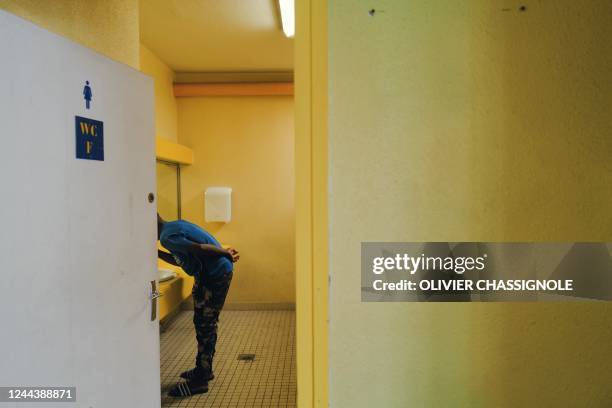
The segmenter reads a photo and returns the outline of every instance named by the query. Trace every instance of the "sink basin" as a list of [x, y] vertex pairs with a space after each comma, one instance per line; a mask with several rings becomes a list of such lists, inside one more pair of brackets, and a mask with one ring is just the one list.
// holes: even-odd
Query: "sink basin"
[[162, 282], [170, 280], [177, 276], [175, 272], [171, 270], [167, 269], [158, 269], [159, 278], [159, 282]]

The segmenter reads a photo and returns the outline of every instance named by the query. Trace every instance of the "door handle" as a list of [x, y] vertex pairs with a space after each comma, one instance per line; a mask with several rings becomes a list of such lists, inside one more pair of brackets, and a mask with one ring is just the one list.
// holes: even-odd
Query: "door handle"
[[153, 279], [150, 283], [151, 285], [151, 291], [149, 297], [149, 298], [151, 302], [151, 321], [155, 321], [157, 318], [157, 303], [158, 305], [157, 299], [164, 295], [157, 290], [157, 281]]

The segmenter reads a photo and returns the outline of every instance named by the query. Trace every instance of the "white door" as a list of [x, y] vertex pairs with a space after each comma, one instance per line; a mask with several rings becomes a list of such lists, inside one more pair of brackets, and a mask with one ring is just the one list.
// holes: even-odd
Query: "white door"
[[[57, 405], [89, 408], [160, 407], [158, 322], [151, 319], [150, 282], [156, 279], [156, 204], [148, 201], [148, 194], [155, 191], [155, 166], [152, 81], [137, 71], [100, 55], [0, 10], [0, 266], [0, 386], [76, 386], [76, 404]], [[84, 97], [86, 80], [92, 92], [90, 108], [86, 108]], [[86, 121], [78, 140], [78, 116], [99, 122]], [[101, 137], [103, 141], [103, 161], [89, 158], [100, 158]], [[78, 148], [85, 159], [76, 157]]]

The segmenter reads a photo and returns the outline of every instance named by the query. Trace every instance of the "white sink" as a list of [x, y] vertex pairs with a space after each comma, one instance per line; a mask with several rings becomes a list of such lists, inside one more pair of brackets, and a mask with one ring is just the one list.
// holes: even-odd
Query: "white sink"
[[170, 280], [177, 276], [175, 272], [171, 270], [167, 269], [158, 269], [159, 278], [159, 282], [162, 282]]

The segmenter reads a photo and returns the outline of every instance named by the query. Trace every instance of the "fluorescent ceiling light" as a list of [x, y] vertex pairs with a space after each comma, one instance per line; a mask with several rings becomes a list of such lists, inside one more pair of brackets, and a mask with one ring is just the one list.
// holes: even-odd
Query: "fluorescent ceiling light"
[[284, 33], [288, 37], [294, 37], [295, 31], [295, 13], [294, 0], [279, 0], [279, 5], [281, 17], [282, 26]]

